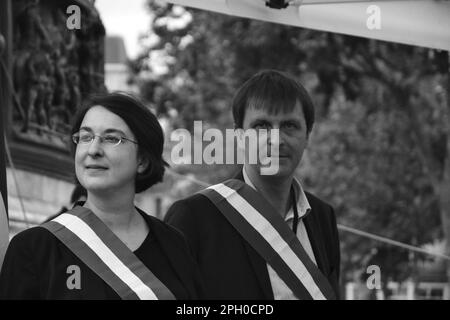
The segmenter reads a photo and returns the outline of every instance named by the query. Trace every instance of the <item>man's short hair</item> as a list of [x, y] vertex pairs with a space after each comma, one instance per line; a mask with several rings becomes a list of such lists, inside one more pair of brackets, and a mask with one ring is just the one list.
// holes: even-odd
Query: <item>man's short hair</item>
[[300, 102], [304, 113], [307, 130], [307, 135], [311, 132], [314, 121], [314, 105], [308, 93], [304, 87], [294, 79], [286, 73], [274, 70], [262, 70], [253, 76], [240, 87], [233, 98], [232, 109], [235, 126], [237, 128], [242, 128], [246, 110], [250, 108], [267, 110], [270, 114], [276, 114], [280, 112], [291, 112], [295, 107], [297, 102]]
[[[88, 110], [95, 106], [101, 106], [120, 117], [128, 126], [135, 136], [138, 146], [138, 151], [141, 156], [149, 160], [149, 164], [144, 172], [137, 174], [135, 182], [135, 189], [136, 193], [142, 192], [157, 183], [162, 181], [166, 166], [168, 166], [162, 155], [163, 151], [164, 139], [163, 131], [156, 117], [145, 105], [132, 95], [122, 92], [115, 92], [111, 93], [91, 96], [83, 105], [76, 115], [73, 124], [71, 134], [78, 132], [81, 124]], [[72, 153], [75, 154], [75, 146], [72, 144]]]

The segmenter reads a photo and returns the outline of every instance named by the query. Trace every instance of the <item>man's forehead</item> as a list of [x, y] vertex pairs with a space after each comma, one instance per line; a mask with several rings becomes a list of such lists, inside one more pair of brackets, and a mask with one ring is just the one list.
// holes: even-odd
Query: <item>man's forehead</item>
[[300, 119], [304, 118], [303, 109], [298, 101], [294, 106], [289, 109], [287, 108], [267, 108], [263, 107], [249, 106], [246, 111], [244, 117], [244, 121], [247, 118], [265, 118], [269, 119], [288, 118], [295, 118]]

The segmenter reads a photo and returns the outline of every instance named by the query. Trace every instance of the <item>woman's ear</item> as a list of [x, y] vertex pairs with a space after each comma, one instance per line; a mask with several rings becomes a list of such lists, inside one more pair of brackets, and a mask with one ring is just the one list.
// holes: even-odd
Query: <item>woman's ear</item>
[[140, 155], [137, 169], [137, 173], [143, 173], [148, 167], [150, 163], [148, 157], [141, 156]]

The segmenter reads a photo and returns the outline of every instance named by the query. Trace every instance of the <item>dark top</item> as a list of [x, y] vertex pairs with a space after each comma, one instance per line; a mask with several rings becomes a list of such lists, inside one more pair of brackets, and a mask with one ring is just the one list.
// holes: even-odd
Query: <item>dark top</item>
[[[0, 299], [120, 299], [116, 292], [109, 286], [77, 257], [47, 229], [40, 227], [33, 227], [18, 234], [12, 239], [8, 248], [0, 275]], [[177, 299], [198, 299], [202, 297], [202, 286], [197, 265], [191, 255], [184, 237], [176, 230], [155, 218], [147, 215], [140, 211], [149, 227], [149, 233], [141, 245], [134, 253], [153, 273], [160, 280], [167, 286]], [[67, 283], [73, 272], [67, 269], [72, 265], [80, 266], [81, 289], [69, 289]]]
[[[205, 286], [205, 298], [210, 299], [274, 299], [266, 262], [236, 230], [210, 200], [202, 194], [196, 194], [187, 198], [174, 203], [166, 215], [166, 221], [184, 233], [189, 242], [199, 266]], [[333, 288], [338, 298], [339, 296], [340, 253], [338, 231], [334, 211], [331, 206], [306, 191], [306, 196], [311, 207], [311, 212], [303, 219], [318, 267], [328, 280]], [[234, 177], [243, 181], [242, 174]]]

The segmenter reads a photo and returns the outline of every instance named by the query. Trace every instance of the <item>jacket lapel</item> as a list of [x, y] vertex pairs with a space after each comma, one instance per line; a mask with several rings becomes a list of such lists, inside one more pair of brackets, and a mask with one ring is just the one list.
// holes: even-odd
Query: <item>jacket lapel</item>
[[322, 234], [320, 225], [315, 218], [316, 214], [312, 205], [311, 207], [311, 212], [303, 219], [308, 236], [319, 270], [321, 270], [324, 275], [327, 276], [327, 271], [329, 268], [329, 263], [327, 258], [325, 249], [324, 244], [320, 236]]

